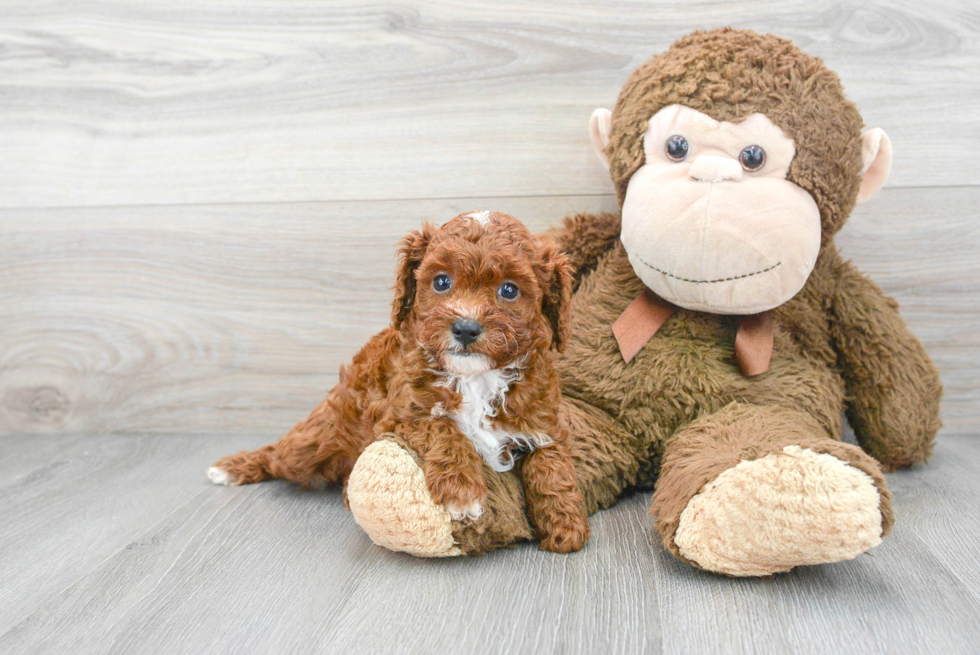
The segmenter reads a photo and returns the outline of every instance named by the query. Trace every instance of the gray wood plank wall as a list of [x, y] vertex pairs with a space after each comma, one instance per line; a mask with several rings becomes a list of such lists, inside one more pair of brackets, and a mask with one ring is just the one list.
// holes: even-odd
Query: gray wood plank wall
[[791, 1], [774, 3], [671, 2], [393, 3], [236, 0], [232, 2], [46, 2], [9, 0], [0, 7], [0, 433], [81, 432], [279, 433], [304, 416], [334, 382], [338, 366], [387, 321], [394, 243], [424, 218], [444, 220], [463, 210], [489, 208], [511, 212], [539, 230], [571, 211], [616, 209], [609, 179], [591, 151], [585, 127], [594, 106], [611, 106], [624, 79], [645, 59], [691, 29], [730, 24], [789, 36], [837, 70], [868, 123], [890, 133], [897, 154], [892, 178], [880, 197], [858, 209], [839, 239], [842, 250], [903, 304], [904, 315], [941, 367], [946, 388], [944, 434], [977, 434], [980, 401], [980, 87], [980, 12], [973, 3]]

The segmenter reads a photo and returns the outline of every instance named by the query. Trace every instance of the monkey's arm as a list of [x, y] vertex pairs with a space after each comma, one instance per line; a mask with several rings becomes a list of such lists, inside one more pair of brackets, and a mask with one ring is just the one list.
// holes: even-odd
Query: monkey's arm
[[942, 387], [937, 369], [916, 337], [908, 330], [898, 311], [898, 304], [848, 262], [841, 261], [837, 267], [838, 284], [833, 302], [833, 331], [847, 387], [847, 415], [861, 446], [889, 470], [925, 461], [931, 454], [935, 436], [941, 424], [938, 413]]
[[620, 235], [621, 219], [619, 215], [608, 213], [599, 214], [575, 214], [565, 217], [561, 225], [553, 227], [543, 234], [554, 240], [562, 251], [568, 256], [573, 268], [573, 291], [577, 287], [583, 277], [596, 267], [601, 256], [614, 247]]

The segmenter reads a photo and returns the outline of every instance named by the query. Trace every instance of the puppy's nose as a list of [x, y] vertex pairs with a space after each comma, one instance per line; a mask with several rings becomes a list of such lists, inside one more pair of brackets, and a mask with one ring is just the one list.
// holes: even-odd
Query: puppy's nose
[[452, 326], [452, 333], [457, 341], [464, 347], [476, 340], [482, 332], [482, 325], [474, 319], [457, 319]]

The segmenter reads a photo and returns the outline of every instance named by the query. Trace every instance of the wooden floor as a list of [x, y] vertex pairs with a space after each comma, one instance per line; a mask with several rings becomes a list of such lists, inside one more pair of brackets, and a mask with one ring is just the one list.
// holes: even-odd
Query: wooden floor
[[[596, 0], [335, 2], [324, 0], [99, 0], [83, 3], [6, 0], [0, 5], [0, 653], [534, 652], [549, 653], [980, 653], [980, 122], [980, 7], [971, 2], [785, 0], [778, 2]], [[896, 531], [870, 556], [765, 580], [735, 580], [703, 574], [670, 558], [652, 535], [647, 496], [634, 496], [593, 517], [593, 539], [583, 552], [563, 558], [524, 545], [478, 558], [427, 562], [380, 550], [356, 527], [336, 492], [304, 492], [276, 482], [237, 490], [209, 486], [203, 470], [219, 456], [272, 441], [316, 405], [360, 344], [387, 323], [395, 242], [424, 219], [442, 221], [466, 210], [493, 209], [515, 214], [537, 231], [575, 211], [617, 210], [611, 184], [588, 144], [587, 123], [594, 107], [611, 107], [631, 70], [690, 30], [730, 24], [788, 36], [836, 70], [869, 125], [886, 129], [896, 150], [892, 177], [878, 198], [858, 208], [837, 239], [842, 252], [901, 302], [903, 315], [943, 371], [943, 428], [932, 465], [890, 475], [897, 515]]]
[[976, 653], [980, 638], [980, 529], [980, 438], [952, 437], [942, 439], [931, 464], [890, 476], [898, 521], [893, 534], [869, 554], [845, 563], [814, 567], [768, 579], [735, 580], [701, 572], [668, 556], [652, 529], [648, 494], [638, 494], [593, 517], [593, 538], [583, 551], [566, 557], [537, 550], [531, 543], [475, 558], [427, 561], [377, 548], [355, 524], [337, 491], [309, 492], [278, 481], [244, 488], [213, 488], [202, 475], [205, 464], [239, 447], [260, 445], [265, 437], [158, 435], [48, 436], [2, 438], [0, 533], [0, 652], [91, 653], [509, 653]]

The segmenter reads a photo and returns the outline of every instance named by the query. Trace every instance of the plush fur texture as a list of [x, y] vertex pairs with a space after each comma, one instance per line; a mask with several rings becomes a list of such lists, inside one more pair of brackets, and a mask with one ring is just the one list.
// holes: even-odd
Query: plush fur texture
[[[877, 526], [876, 539], [888, 534], [893, 524], [890, 493], [875, 461], [858, 448], [821, 436], [822, 429], [807, 414], [786, 407], [763, 407], [733, 402], [717, 412], [693, 421], [668, 441], [661, 474], [654, 495], [654, 505], [657, 509], [657, 528], [670, 552], [690, 562], [674, 539], [683, 513], [690, 510], [692, 501], [725, 473], [746, 462], [759, 461], [775, 454], [785, 454], [787, 448], [805, 448], [808, 452], [829, 455], [842, 467], [861, 472], [867, 479], [874, 497], [874, 518]], [[845, 532], [840, 517], [828, 521], [833, 509], [854, 507], [850, 498], [840, 494], [832, 477], [823, 481], [811, 467], [803, 466], [762, 490], [756, 488], [749, 494], [756, 499], [765, 499], [755, 514], [782, 517], [777, 523], [805, 520], [808, 524], [802, 527], [812, 539], [785, 542], [782, 553], [775, 549], [755, 553], [752, 564], [756, 567], [770, 564], [777, 570], [784, 566], [779, 554], [814, 557], [822, 550], [824, 537], [815, 530], [818, 525], [825, 532], [837, 524], [837, 547], [853, 540], [866, 543], [866, 530]], [[774, 528], [767, 520], [752, 521], [749, 512], [742, 508], [731, 510], [732, 518], [756, 533]], [[786, 510], [784, 497], [797, 504]], [[737, 485], [748, 486], [747, 480], [739, 479]], [[796, 563], [818, 563], [814, 558]]]
[[[740, 122], [722, 122], [694, 109], [672, 103], [650, 118], [644, 140], [645, 163], [632, 174], [622, 208], [622, 229], [620, 237], [636, 273], [655, 294], [677, 306], [710, 313], [740, 315], [760, 313], [782, 304], [800, 290], [811, 272], [821, 244], [821, 216], [816, 202], [802, 187], [785, 178], [796, 154], [792, 141], [766, 115], [755, 113]], [[736, 156], [750, 143], [766, 153], [758, 170], [744, 170]], [[673, 138], [685, 139], [684, 157], [670, 157], [665, 144]]]
[[713, 478], [685, 507], [673, 540], [682, 558], [699, 563], [710, 570], [737, 576], [773, 574], [804, 564], [822, 564], [850, 559], [879, 544], [883, 535], [879, 493], [871, 477], [833, 456], [791, 445], [758, 459], [742, 461]]
[[[572, 462], [565, 448], [567, 436], [556, 419], [560, 395], [552, 353], [567, 342], [572, 269], [553, 243], [533, 237], [516, 218], [491, 211], [458, 216], [440, 228], [427, 224], [401, 241], [391, 327], [374, 337], [340, 373], [340, 382], [312, 414], [275, 444], [219, 460], [208, 473], [215, 483], [243, 484], [279, 477], [304, 485], [345, 483], [360, 453], [381, 434], [395, 434], [419, 456], [432, 505], [444, 506], [455, 519], [473, 521], [481, 516], [486, 501], [485, 464], [495, 471], [510, 470], [519, 451], [530, 451], [521, 458], [520, 473], [526, 489], [527, 513], [543, 548], [563, 552], [581, 549], [588, 537], [588, 525]], [[391, 548], [399, 543], [382, 526], [400, 513], [385, 514], [385, 503], [372, 501], [371, 488], [378, 494], [392, 486], [366, 472], [359, 477], [358, 492], [347, 496], [351, 507], [361, 509], [362, 525], [378, 527], [371, 536]], [[417, 498], [418, 476], [408, 474], [406, 461], [381, 448], [375, 456], [390, 462], [392, 475], [416, 490], [401, 498]], [[428, 531], [440, 521], [423, 502], [416, 523]], [[419, 539], [408, 539], [410, 553], [446, 553], [442, 544], [423, 548]], [[513, 298], [503, 295], [507, 284], [518, 289]], [[478, 331], [466, 337], [464, 323]]]
[[796, 153], [786, 178], [809, 192], [819, 206], [825, 235], [831, 236], [839, 230], [854, 207], [861, 179], [861, 130], [863, 122], [854, 104], [846, 99], [838, 76], [824, 66], [823, 61], [799, 50], [791, 41], [746, 30], [725, 29], [706, 32], [695, 32], [678, 40], [668, 51], [655, 56], [634, 72], [625, 84], [614, 109], [612, 127], [607, 152], [610, 159], [610, 171], [621, 204], [625, 196], [629, 180], [644, 161], [643, 138], [649, 118], [665, 107], [676, 103], [702, 111], [718, 121], [737, 122], [757, 112], [766, 115], [794, 141]]
[[[787, 178], [811, 194], [820, 211], [822, 234], [816, 265], [800, 292], [773, 311], [774, 341], [770, 370], [751, 379], [740, 374], [733, 353], [737, 318], [679, 309], [629, 363], [624, 362], [610, 327], [643, 288], [619, 240], [620, 218], [611, 214], [573, 216], [551, 232], [575, 268], [572, 320], [567, 348], [557, 364], [563, 395], [558, 415], [588, 512], [609, 506], [628, 489], [656, 487], [652, 509], [662, 541], [669, 552], [697, 566], [729, 575], [767, 575], [801, 564], [851, 557], [887, 533], [893, 521], [890, 494], [881, 471], [912, 465], [928, 458], [939, 426], [938, 409], [941, 387], [937, 370], [898, 314], [897, 304], [841, 257], [832, 239], [853, 208], [861, 183], [861, 117], [845, 96], [836, 75], [788, 41], [751, 32], [725, 29], [691, 34], [638, 69], [627, 82], [614, 110], [608, 149], [612, 178], [622, 204], [631, 175], [644, 163], [643, 136], [649, 118], [664, 106], [681, 103], [720, 121], [737, 121], [757, 111], [766, 115], [794, 141], [796, 150]], [[780, 553], [756, 551], [719, 538], [683, 552], [674, 538], [686, 509], [702, 503], [693, 499], [731, 483], [740, 463], [764, 460], [747, 479], [775, 488], [792, 489], [798, 476], [821, 470], [827, 483], [805, 488], [799, 502], [763, 504], [744, 516], [734, 509], [727, 519], [764, 533], [780, 520], [779, 513], [791, 506], [794, 516], [778, 539], [788, 546]], [[453, 523], [453, 536], [463, 554], [478, 553], [528, 537], [524, 501], [513, 473], [488, 474], [486, 510], [478, 521]], [[822, 557], [824, 529], [812, 530], [849, 502], [840, 480], [860, 481], [853, 521], [848, 521], [840, 552]], [[845, 409], [863, 450], [840, 442], [841, 412]], [[805, 451], [807, 457], [788, 467], [773, 462]], [[760, 488], [758, 498], [772, 490]]]

